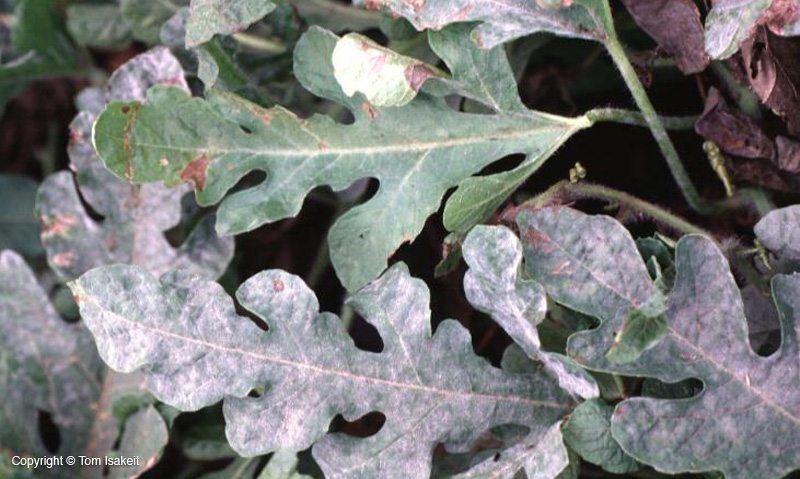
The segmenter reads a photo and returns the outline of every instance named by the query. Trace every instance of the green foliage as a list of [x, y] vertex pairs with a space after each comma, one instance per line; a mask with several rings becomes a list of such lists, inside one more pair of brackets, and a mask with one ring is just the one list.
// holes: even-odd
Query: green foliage
[[[14, 161], [0, 173], [0, 382], [5, 397], [0, 420], [0, 478], [98, 478], [163, 477], [218, 479], [432, 478], [574, 479], [612, 474], [630, 477], [781, 478], [800, 469], [800, 328], [800, 210], [794, 205], [800, 160], [797, 47], [788, 37], [800, 34], [800, 6], [785, 0], [616, 2], [604, 0], [0, 0], [0, 110], [32, 81], [81, 75], [76, 118], [44, 148], [33, 151], [38, 163]], [[647, 178], [645, 185], [668, 183], [666, 193], [635, 186], [649, 201], [589, 181], [625, 182], [626, 144], [614, 145], [601, 165], [562, 146], [598, 137], [582, 133], [602, 121], [649, 128], [672, 178]], [[649, 98], [680, 73], [696, 74], [706, 103], [703, 117], [662, 118]], [[697, 135], [719, 135], [713, 171], [726, 180], [726, 200], [717, 182], [696, 188], [680, 156], [703, 157], [695, 140], [673, 144], [668, 127], [693, 140]], [[139, 457], [135, 466], [26, 468], [12, 464], [16, 457]], [[443, 250], [439, 267], [423, 252], [430, 244]], [[637, 112], [606, 105], [629, 95]], [[640, 52], [646, 33], [659, 48]], [[765, 157], [747, 146], [756, 137]], [[64, 160], [55, 145], [69, 140]], [[578, 89], [588, 92], [576, 103], [570, 95]]]

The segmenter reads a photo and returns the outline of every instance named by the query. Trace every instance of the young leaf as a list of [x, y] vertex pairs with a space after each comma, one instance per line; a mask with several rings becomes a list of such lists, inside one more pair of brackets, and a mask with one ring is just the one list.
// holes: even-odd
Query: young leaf
[[780, 256], [790, 260], [800, 260], [800, 206], [796, 205], [788, 207], [774, 210], [765, 216], [755, 225], [754, 230], [756, 235], [763, 243], [766, 247]]
[[616, 474], [623, 474], [635, 471], [640, 468], [640, 464], [624, 452], [611, 435], [611, 420], [614, 409], [599, 399], [593, 399], [580, 404], [571, 414], [563, 430], [564, 439], [566, 443], [584, 459], [593, 464], [601, 466], [605, 471]]
[[[95, 336], [101, 356], [113, 368], [122, 371], [142, 370], [154, 395], [183, 410], [195, 410], [223, 399], [229, 442], [242, 455], [258, 455], [279, 449], [302, 450], [315, 443], [312, 453], [328, 477], [401, 478], [430, 476], [431, 451], [439, 443], [464, 445], [494, 426], [518, 423], [541, 435], [573, 408], [575, 402], [552, 381], [534, 370], [527, 374], [496, 369], [473, 353], [468, 332], [455, 321], [445, 321], [431, 334], [428, 290], [421, 281], [411, 278], [404, 264], [398, 264], [350, 299], [350, 305], [377, 328], [385, 344], [381, 354], [359, 351], [335, 315], [319, 312], [316, 297], [298, 277], [279, 271], [265, 271], [247, 280], [237, 292], [238, 303], [269, 324], [267, 333], [235, 312], [233, 303], [217, 283], [175, 272], [158, 280], [139, 267], [118, 265], [94, 269], [70, 284], [86, 323]], [[371, 411], [384, 412], [387, 421], [376, 435], [361, 439], [340, 434], [324, 435], [336, 413], [351, 421]], [[261, 398], [246, 397], [250, 390], [265, 385], [265, 392]]]
[[275, 4], [268, 0], [240, 0], [236, 1], [218, 0], [191, 0], [187, 22], [185, 43], [188, 48], [194, 47], [210, 40], [216, 34], [230, 34], [243, 30], [252, 24], [256, 22], [275, 9]]
[[[90, 139], [95, 112], [83, 111], [72, 121], [69, 149], [71, 167], [77, 178], [78, 189], [70, 172], [59, 172], [47, 178], [40, 188], [36, 205], [36, 214], [43, 224], [42, 243], [47, 251], [49, 263], [62, 278], [73, 279], [96, 266], [119, 262], [140, 264], [159, 274], [170, 268], [186, 268], [211, 278], [219, 277], [234, 254], [232, 238], [218, 238], [214, 232], [211, 217], [204, 217], [179, 249], [172, 248], [163, 233], [181, 221], [181, 197], [187, 193], [187, 188], [167, 188], [160, 185], [131, 185], [111, 175], [94, 152]], [[185, 86], [180, 65], [167, 49], [160, 47], [136, 57], [118, 69], [109, 81], [106, 100], [141, 98], [148, 85], [163, 83]], [[81, 203], [81, 197], [104, 218], [100, 223], [91, 218]]]
[[98, 119], [94, 131], [94, 145], [110, 170], [135, 182], [162, 181], [171, 186], [187, 180], [194, 183], [200, 204], [215, 204], [250, 170], [265, 170], [269, 176], [262, 184], [227, 197], [218, 210], [217, 232], [227, 234], [252, 230], [260, 225], [297, 214], [307, 193], [316, 186], [329, 185], [339, 191], [360, 178], [373, 177], [380, 181], [380, 189], [372, 199], [348, 211], [332, 226], [329, 236], [332, 263], [345, 286], [352, 291], [372, 280], [385, 268], [387, 258], [402, 242], [414, 239], [447, 190], [502, 156], [520, 152], [534, 156], [553, 150], [575, 132], [590, 125], [586, 118], [569, 119], [528, 111], [523, 114], [476, 115], [453, 111], [441, 101], [422, 95], [401, 109], [373, 107], [360, 94], [349, 98], [334, 79], [331, 58], [338, 37], [314, 27], [307, 32], [295, 48], [295, 74], [304, 86], [315, 94], [346, 105], [357, 118], [353, 125], [341, 125], [324, 116], [301, 119], [283, 108], [263, 109], [232, 95], [211, 91], [206, 100], [191, 97], [177, 88], [157, 87], [150, 90], [146, 103], [110, 104]]
[[409, 57], [398, 54], [389, 49], [379, 45], [367, 37], [356, 33], [349, 33], [338, 40], [332, 54], [332, 64], [334, 76], [345, 94], [351, 97], [356, 93], [362, 93], [371, 105], [381, 107], [403, 106], [415, 98], [422, 85], [428, 78], [438, 76], [437, 71], [434, 67]]
[[[95, 352], [88, 331], [80, 324], [68, 324], [58, 316], [23, 259], [10, 250], [0, 253], [0, 388], [4, 393], [3, 413], [0, 417], [0, 455], [10, 457], [16, 455], [42, 457], [51, 455], [103, 457], [112, 450], [120, 428], [119, 420], [127, 425], [120, 451], [141, 456], [139, 467], [126, 469], [128, 477], [149, 467], [148, 462], [166, 443], [166, 429], [160, 417], [149, 412], [135, 414], [129, 418], [116, 418], [109, 413], [117, 391], [142, 394], [129, 388], [135, 384], [113, 373], [106, 374], [106, 369]], [[46, 469], [42, 476], [63, 479], [104, 477], [102, 467], [80, 469], [63, 465], [52, 469]], [[50, 414], [61, 439], [58, 451], [47, 451], [36, 426], [43, 413]], [[9, 471], [0, 464], [0, 476], [14, 475], [19, 466], [11, 466]], [[146, 427], [148, 440], [144, 442], [135, 438]]]

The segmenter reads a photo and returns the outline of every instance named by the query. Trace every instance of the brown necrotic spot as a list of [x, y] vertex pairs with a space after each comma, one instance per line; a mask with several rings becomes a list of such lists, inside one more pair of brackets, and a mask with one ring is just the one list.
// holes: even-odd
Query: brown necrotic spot
[[42, 233], [42, 237], [63, 236], [72, 228], [77, 224], [76, 220], [72, 217], [67, 215], [60, 215], [56, 215], [51, 217], [46, 216], [42, 216], [40, 220], [43, 226]]
[[275, 279], [273, 283], [273, 288], [275, 292], [281, 292], [285, 289], [285, 285], [281, 279]]
[[63, 252], [54, 255], [52, 259], [52, 264], [58, 267], [66, 267], [71, 265], [74, 259], [74, 252]]
[[369, 120], [373, 120], [377, 118], [378, 117], [378, 113], [377, 112], [372, 106], [369, 102], [363, 102], [361, 106], [361, 110], [366, 114]]
[[181, 173], [180, 178], [183, 181], [188, 181], [193, 183], [196, 190], [201, 191], [205, 188], [207, 176], [207, 169], [211, 160], [205, 155], [200, 155], [194, 159], [185, 167]]
[[133, 158], [134, 154], [132, 144], [132, 135], [138, 110], [141, 104], [137, 102], [133, 104], [133, 108], [126, 106], [122, 106], [122, 112], [126, 114], [131, 112], [127, 119], [123, 134], [123, 147], [126, 163], [126, 169], [125, 176], [128, 181], [132, 180], [134, 175], [133, 164]]
[[430, 68], [423, 64], [414, 64], [407, 67], [404, 72], [406, 80], [411, 88], [416, 92], [418, 92], [425, 80], [430, 77], [436, 75]]

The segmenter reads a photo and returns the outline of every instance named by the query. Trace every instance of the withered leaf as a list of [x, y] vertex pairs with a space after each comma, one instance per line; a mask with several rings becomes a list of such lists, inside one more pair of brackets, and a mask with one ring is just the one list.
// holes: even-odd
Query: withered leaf
[[674, 58], [679, 69], [687, 74], [700, 72], [705, 69], [709, 62], [709, 58], [704, 49], [703, 25], [700, 20], [700, 11], [692, 0], [622, 0], [638, 25], [652, 37], [664, 51]]
[[722, 150], [728, 153], [747, 158], [774, 158], [775, 150], [773, 142], [762, 130], [759, 124], [750, 117], [738, 110], [734, 110], [729, 107], [718, 90], [712, 87], [707, 97], [704, 111], [695, 126], [696, 132], [706, 139], [714, 142]]
[[742, 46], [742, 55], [750, 86], [763, 103], [786, 121], [789, 132], [794, 136], [800, 136], [800, 39], [794, 38], [786, 38], [773, 34], [762, 28], [757, 31], [756, 35], [744, 42]]

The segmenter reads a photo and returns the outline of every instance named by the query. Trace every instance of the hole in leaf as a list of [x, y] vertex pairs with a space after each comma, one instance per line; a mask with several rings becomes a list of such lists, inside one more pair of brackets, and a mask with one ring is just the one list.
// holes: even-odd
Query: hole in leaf
[[251, 187], [256, 186], [262, 183], [266, 180], [267, 176], [266, 172], [259, 170], [253, 170], [244, 175], [236, 184], [230, 191], [233, 192], [241, 191]]
[[354, 313], [349, 332], [355, 343], [356, 347], [362, 350], [370, 352], [379, 353], [383, 351], [384, 347], [383, 341], [379, 334], [377, 329], [356, 313]]
[[648, 378], [643, 381], [641, 389], [641, 395], [661, 399], [684, 399], [696, 396], [703, 390], [703, 382], [694, 378], [687, 379], [676, 383], [666, 383], [656, 379]]
[[251, 134], [254, 132], [250, 128], [244, 125], [239, 124], [239, 128], [245, 133], [247, 134]]
[[88, 203], [81, 190], [77, 181], [77, 179], [73, 174], [73, 179], [80, 202], [89, 217], [96, 222], [100, 223], [105, 220], [105, 216], [101, 214], [97, 211]]
[[471, 318], [470, 328], [472, 339], [473, 348], [476, 354], [486, 359], [495, 367], [501, 367], [503, 353], [508, 346], [513, 342], [505, 331], [489, 316], [483, 313], [476, 311]]
[[260, 387], [250, 391], [248, 394], [248, 397], [253, 398], [261, 398], [266, 390], [262, 387]]
[[359, 418], [352, 422], [347, 421], [340, 413], [331, 421], [330, 432], [342, 432], [351, 436], [365, 438], [376, 434], [383, 426], [386, 420], [386, 416], [380, 412], [374, 411]]
[[238, 301], [239, 300], [234, 299], [236, 313], [241, 316], [247, 317], [249, 319], [261, 329], [264, 331], [269, 331], [269, 327], [267, 323], [262, 319], [252, 312], [243, 307]]
[[496, 461], [500, 460], [505, 450], [515, 445], [531, 432], [527, 427], [509, 424], [496, 426], [480, 435], [471, 443], [439, 444], [434, 451], [433, 466], [435, 471], [442, 471], [443, 475], [448, 476], [463, 472], [469, 468], [472, 460], [478, 455]]
[[54, 422], [51, 414], [46, 411], [37, 409], [37, 414], [38, 430], [43, 443], [45, 447], [49, 452], [54, 454], [58, 451], [61, 442], [60, 431]]
[[485, 176], [511, 170], [517, 167], [525, 160], [526, 156], [522, 154], [515, 154], [507, 156], [488, 165], [481, 170], [478, 174], [480, 176]]

